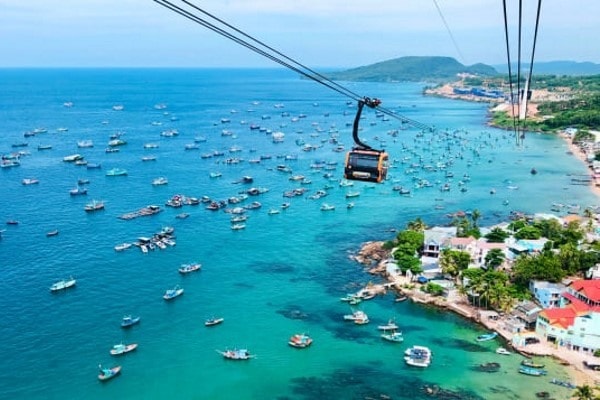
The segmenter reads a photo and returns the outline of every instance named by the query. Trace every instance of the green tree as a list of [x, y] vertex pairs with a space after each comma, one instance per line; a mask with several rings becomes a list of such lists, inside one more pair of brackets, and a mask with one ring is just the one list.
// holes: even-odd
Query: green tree
[[517, 239], [526, 239], [535, 240], [540, 238], [541, 236], [541, 232], [536, 227], [532, 226], [524, 226], [524, 227], [520, 229], [515, 233], [514, 237]]
[[573, 394], [577, 400], [595, 400], [596, 398], [594, 395], [592, 387], [588, 385], [584, 385], [582, 386], [578, 386]]
[[425, 292], [431, 294], [435, 296], [439, 296], [443, 294], [444, 290], [444, 289], [441, 285], [434, 283], [429, 282], [423, 289]]
[[403, 246], [402, 247], [406, 249], [411, 248], [413, 249], [412, 254], [420, 252], [423, 246], [424, 240], [424, 233], [411, 230], [405, 230], [400, 232], [399, 232], [396, 238], [399, 247]]
[[478, 220], [479, 220], [481, 216], [481, 212], [477, 209], [474, 209], [471, 213], [472, 226], [475, 228], [479, 227], [478, 226]]
[[512, 278], [514, 283], [523, 290], [527, 290], [530, 280], [544, 280], [552, 282], [560, 282], [566, 275], [562, 267], [560, 260], [551, 252], [544, 252], [536, 256], [530, 255], [520, 255], [514, 263], [512, 270], [513, 274]]
[[403, 253], [398, 253], [394, 255], [397, 264], [404, 274], [409, 270], [414, 274], [419, 274], [423, 271], [420, 260], [413, 256]]
[[459, 276], [460, 272], [468, 268], [470, 261], [470, 254], [467, 252], [449, 249], [445, 249], [440, 253], [439, 263], [443, 273], [447, 274], [455, 278]]
[[424, 221], [419, 217], [418, 217], [413, 221], [409, 222], [407, 225], [407, 229], [409, 230], [418, 232], [422, 232], [428, 228]]
[[510, 236], [507, 232], [502, 229], [498, 227], [494, 227], [496, 228], [492, 228], [490, 232], [484, 236], [487, 240], [488, 242], [495, 243], [502, 243]]
[[493, 270], [501, 266], [505, 259], [505, 253], [500, 249], [491, 249], [485, 256], [484, 264], [487, 269], [491, 269]]
[[577, 246], [571, 243], [566, 243], [560, 247], [560, 250], [557, 256], [561, 264], [563, 270], [569, 275], [575, 274], [580, 271], [581, 267], [581, 251], [577, 247]]
[[563, 239], [562, 243], [572, 243], [576, 245], [581, 241], [582, 241], [584, 237], [584, 233], [578, 221], [571, 221], [562, 232]]

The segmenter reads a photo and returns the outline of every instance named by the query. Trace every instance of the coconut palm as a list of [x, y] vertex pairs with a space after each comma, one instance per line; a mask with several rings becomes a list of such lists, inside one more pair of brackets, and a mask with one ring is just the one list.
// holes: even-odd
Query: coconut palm
[[594, 400], [598, 398], [594, 396], [593, 389], [588, 385], [584, 385], [582, 386], [578, 386], [575, 391], [573, 395], [578, 400]]
[[422, 232], [428, 228], [424, 221], [419, 217], [418, 217], [413, 221], [409, 222], [407, 225], [407, 229], [419, 232]]

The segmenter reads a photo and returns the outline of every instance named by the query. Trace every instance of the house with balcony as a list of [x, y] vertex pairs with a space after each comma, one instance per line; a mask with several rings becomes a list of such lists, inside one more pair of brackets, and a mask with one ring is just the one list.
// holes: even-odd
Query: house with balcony
[[448, 246], [450, 239], [456, 237], [457, 231], [457, 227], [431, 227], [433, 228], [424, 230], [424, 242], [422, 255], [425, 257], [438, 259], [442, 249]]
[[561, 302], [561, 294], [566, 291], [566, 285], [559, 283], [554, 283], [543, 281], [530, 281], [529, 288], [530, 291], [542, 307], [543, 309], [559, 307]]
[[592, 354], [600, 348], [600, 280], [578, 280], [571, 283], [561, 295], [560, 300], [560, 307], [544, 309], [539, 314], [536, 324], [536, 334], [548, 341], [571, 350]]

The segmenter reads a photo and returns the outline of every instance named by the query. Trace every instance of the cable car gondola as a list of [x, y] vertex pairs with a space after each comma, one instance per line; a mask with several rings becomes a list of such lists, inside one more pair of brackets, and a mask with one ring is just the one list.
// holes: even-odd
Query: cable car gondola
[[345, 163], [344, 178], [350, 180], [366, 181], [379, 183], [386, 179], [388, 164], [388, 154], [382, 150], [376, 150], [362, 143], [358, 137], [358, 132], [359, 122], [363, 107], [366, 105], [372, 108], [377, 107], [381, 102], [377, 99], [370, 99], [366, 97], [358, 101], [358, 108], [353, 125], [353, 138], [357, 146], [347, 153]]

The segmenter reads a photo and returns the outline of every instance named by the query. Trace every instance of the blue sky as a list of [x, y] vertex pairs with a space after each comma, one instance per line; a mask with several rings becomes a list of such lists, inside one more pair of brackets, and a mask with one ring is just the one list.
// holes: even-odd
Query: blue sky
[[[506, 64], [502, 0], [395, 0], [372, 1], [336, 0], [193, 0], [196, 4], [308, 66], [315, 67], [354, 67], [408, 55], [437, 55], [450, 56], [467, 65], [479, 62], [490, 64]], [[0, 0], [0, 67], [270, 67], [276, 64], [170, 11], [151, 0]], [[567, 60], [600, 62], [600, 47], [597, 43], [600, 33], [600, 0], [543, 0], [535, 61]], [[536, 0], [525, 0], [523, 15], [523, 59], [529, 61], [535, 20]], [[516, 60], [517, 0], [508, 1], [513, 60]], [[436, 8], [436, 1], [455, 39], [455, 46]]]

